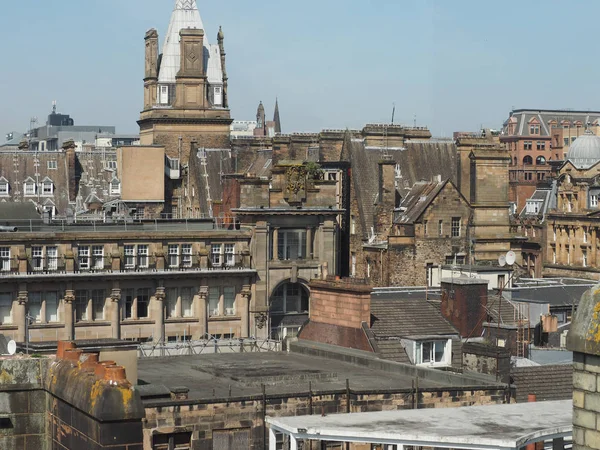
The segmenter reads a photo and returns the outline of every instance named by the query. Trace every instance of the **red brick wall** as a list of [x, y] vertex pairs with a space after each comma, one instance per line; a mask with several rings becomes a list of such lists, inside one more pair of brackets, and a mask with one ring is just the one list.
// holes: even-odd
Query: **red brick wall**
[[371, 287], [367, 285], [353, 283], [339, 280], [340, 281], [312, 281], [310, 284], [311, 293], [310, 306], [310, 321], [324, 323], [345, 327], [360, 329], [362, 322], [370, 323], [370, 303]]

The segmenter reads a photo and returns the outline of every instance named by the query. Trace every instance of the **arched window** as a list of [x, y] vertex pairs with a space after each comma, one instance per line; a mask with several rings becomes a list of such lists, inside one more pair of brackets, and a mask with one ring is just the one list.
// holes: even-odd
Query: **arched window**
[[528, 155], [523, 158], [523, 164], [526, 165], [531, 165], [533, 164], [533, 160], [531, 156]]
[[546, 163], [546, 159], [542, 156], [538, 156], [536, 159], [536, 165], [545, 165]]

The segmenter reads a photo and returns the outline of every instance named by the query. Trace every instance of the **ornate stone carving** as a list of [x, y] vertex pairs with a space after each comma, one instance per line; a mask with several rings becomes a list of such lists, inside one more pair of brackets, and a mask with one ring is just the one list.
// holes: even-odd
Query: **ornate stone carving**
[[258, 329], [263, 329], [266, 325], [268, 318], [268, 316], [266, 312], [257, 312], [254, 317], [256, 325]]

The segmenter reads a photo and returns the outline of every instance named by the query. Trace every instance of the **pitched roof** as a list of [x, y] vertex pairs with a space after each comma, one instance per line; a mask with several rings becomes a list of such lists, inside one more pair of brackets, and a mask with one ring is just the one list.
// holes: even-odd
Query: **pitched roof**
[[8, 224], [12, 221], [33, 220], [40, 220], [41, 216], [38, 212], [35, 204], [26, 200], [25, 202], [14, 203], [10, 202], [0, 202], [0, 224]]
[[372, 297], [371, 302], [371, 312], [372, 320], [371, 329], [377, 338], [388, 338], [392, 337], [403, 338], [417, 338], [431, 336], [443, 336], [458, 335], [458, 331], [442, 316], [440, 310], [423, 299], [413, 299], [383, 300]]
[[[511, 116], [505, 122], [503, 128], [503, 134], [508, 135], [508, 126], [509, 122], [516, 122], [515, 132], [514, 135], [524, 137], [530, 137], [534, 139], [537, 137], [550, 137], [551, 133], [551, 129], [549, 122], [554, 121], [559, 124], [564, 121], [572, 123], [580, 121], [584, 127], [587, 123], [596, 123], [600, 117], [600, 112], [596, 111], [540, 110], [535, 110], [519, 109], [511, 112]], [[530, 135], [529, 123], [535, 118], [540, 124], [540, 135]]]
[[[162, 56], [159, 73], [159, 83], [175, 83], [177, 74], [180, 69], [180, 30], [188, 28], [205, 30], [196, 2], [196, 0], [175, 0], [175, 6], [170, 21], [167, 34], [162, 49]], [[210, 83], [222, 82], [222, 71], [220, 57], [220, 52], [218, 46], [209, 44], [207, 35], [205, 32], [204, 41], [204, 68], [205, 66]]]
[[571, 364], [557, 365], [535, 366], [513, 368], [511, 371], [511, 377], [516, 387], [517, 403], [527, 402], [527, 398], [529, 394], [536, 394], [536, 401], [545, 401], [569, 399], [572, 397], [573, 387], [573, 370]]
[[399, 165], [400, 175], [397, 179], [400, 196], [405, 197], [409, 192], [414, 184], [422, 180], [431, 180], [438, 175], [443, 179], [456, 180], [457, 156], [456, 147], [453, 141], [407, 141], [403, 149], [388, 149], [376, 147], [366, 147], [363, 139], [350, 139], [348, 148], [351, 165], [354, 188], [360, 214], [361, 227], [363, 231], [363, 238], [367, 237], [371, 227], [375, 227], [375, 205], [378, 200], [379, 184], [379, 163], [386, 156]]
[[442, 182], [429, 182], [421, 181], [414, 184], [409, 192], [402, 200], [400, 206], [401, 210], [404, 210], [394, 220], [395, 223], [413, 223], [419, 219], [419, 218], [446, 184], [446, 181]]

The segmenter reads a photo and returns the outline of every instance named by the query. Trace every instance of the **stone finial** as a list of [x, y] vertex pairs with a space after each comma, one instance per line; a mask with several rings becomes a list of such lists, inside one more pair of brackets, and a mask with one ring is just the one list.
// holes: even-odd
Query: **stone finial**
[[224, 34], [222, 30], [222, 28], [220, 25], [219, 30], [217, 37], [218, 41], [220, 41], [224, 40]]

